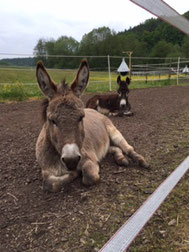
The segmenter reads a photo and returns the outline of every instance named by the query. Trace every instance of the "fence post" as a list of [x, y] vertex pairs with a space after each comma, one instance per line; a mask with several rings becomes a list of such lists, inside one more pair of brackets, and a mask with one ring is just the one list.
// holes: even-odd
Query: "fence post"
[[148, 81], [148, 75], [147, 72], [145, 78], [146, 76], [146, 84]]
[[180, 61], [180, 57], [178, 57], [177, 71], [177, 86], [179, 83], [179, 75]]
[[111, 79], [111, 75], [110, 62], [110, 56], [109, 55], [107, 56], [108, 60], [108, 66], [109, 80], [109, 91], [112, 91], [112, 86]]

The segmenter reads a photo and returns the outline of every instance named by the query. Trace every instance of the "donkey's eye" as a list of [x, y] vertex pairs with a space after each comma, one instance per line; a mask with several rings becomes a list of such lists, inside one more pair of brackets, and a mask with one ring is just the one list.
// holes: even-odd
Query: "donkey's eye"
[[56, 120], [51, 119], [53, 120], [50, 120], [50, 121], [53, 125], [57, 125], [58, 124], [54, 121]]
[[84, 115], [80, 116], [78, 121], [81, 122], [82, 121], [84, 116], [82, 116]]

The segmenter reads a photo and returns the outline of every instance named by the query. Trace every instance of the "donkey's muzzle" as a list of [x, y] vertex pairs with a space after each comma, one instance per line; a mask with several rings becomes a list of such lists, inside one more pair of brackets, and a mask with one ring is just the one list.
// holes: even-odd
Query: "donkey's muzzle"
[[120, 100], [120, 109], [122, 110], [126, 109], [127, 103], [126, 99], [121, 98], [123, 99]]
[[78, 157], [70, 158], [62, 158], [62, 161], [66, 166], [68, 170], [75, 170], [76, 169], [79, 162], [81, 158], [81, 156], [76, 156]]
[[127, 109], [126, 108], [126, 104], [121, 104], [120, 106], [121, 110]]
[[67, 168], [69, 170], [74, 170], [76, 169], [79, 162], [81, 158], [81, 156], [78, 146], [75, 144], [67, 144], [63, 147], [62, 152], [62, 154], [61, 158], [62, 162]]

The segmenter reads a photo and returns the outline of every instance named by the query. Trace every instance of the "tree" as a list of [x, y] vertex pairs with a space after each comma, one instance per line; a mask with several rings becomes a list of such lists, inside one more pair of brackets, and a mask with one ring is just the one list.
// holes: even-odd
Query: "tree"
[[[108, 53], [107, 46], [106, 48], [107, 44], [106, 42], [110, 37], [112, 38], [113, 34], [112, 36], [113, 32], [107, 27], [100, 27], [102, 28], [94, 29], [90, 32], [82, 37], [82, 39], [80, 43], [79, 54], [82, 55], [93, 55], [91, 56], [107, 55]], [[89, 61], [90, 66], [100, 69], [105, 68], [103, 67], [107, 66], [107, 59], [103, 59], [99, 60], [98, 58], [90, 58]]]
[[45, 63], [47, 67], [59, 67], [57, 68], [66, 67], [73, 67], [75, 66], [73, 62], [76, 60], [72, 58], [68, 62], [67, 58], [62, 58], [62, 57], [58, 59], [54, 57], [50, 57], [51, 55], [55, 55], [59, 56], [64, 55], [76, 55], [78, 51], [79, 46], [79, 42], [74, 39], [75, 38], [64, 36], [62, 36], [56, 40], [52, 39], [48, 40], [40, 39], [34, 49], [34, 54], [37, 58], [37, 60], [40, 59]]
[[186, 36], [184, 39], [183, 46], [182, 44], [181, 50], [184, 57], [189, 58], [189, 36]]
[[[64, 55], [68, 56], [77, 55], [78, 50], [79, 46], [79, 42], [74, 39], [75, 38], [64, 36], [62, 36], [55, 42], [54, 47], [54, 54], [58, 56]], [[75, 59], [73, 58], [68, 59], [64, 57], [60, 57], [57, 62], [57, 58], [54, 66], [57, 68], [71, 68], [75, 66], [74, 61], [75, 63]]]
[[75, 38], [65, 36], [61, 36], [55, 43], [54, 48], [54, 52], [57, 56], [58, 54], [60, 55], [72, 55], [76, 53], [78, 49], [79, 45], [79, 42], [74, 39]]
[[99, 55], [101, 52], [100, 48], [104, 41], [112, 35], [112, 34], [111, 30], [107, 27], [100, 27], [102, 28], [94, 29], [90, 32], [82, 37], [82, 39], [80, 43], [80, 53], [84, 53], [90, 55]]
[[34, 55], [37, 57], [43, 55], [47, 54], [46, 53], [46, 43], [45, 39], [39, 39], [38, 43], [37, 44], [34, 49]]
[[162, 40], [158, 42], [153, 48], [150, 56], [153, 57], [160, 57], [164, 58], [174, 50], [174, 46], [170, 43], [168, 43], [164, 40]]
[[44, 39], [39, 39], [38, 43], [37, 44], [34, 49], [34, 56], [36, 57], [36, 61], [41, 60], [45, 63], [46, 63], [46, 55], [48, 54], [46, 48], [46, 40]]

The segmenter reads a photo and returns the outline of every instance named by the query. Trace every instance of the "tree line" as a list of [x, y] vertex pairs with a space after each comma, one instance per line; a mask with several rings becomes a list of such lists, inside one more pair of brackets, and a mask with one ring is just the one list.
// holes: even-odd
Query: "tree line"
[[[133, 57], [158, 57], [167, 58], [167, 63], [169, 59], [178, 57], [189, 58], [189, 36], [186, 35], [172, 26], [158, 19], [152, 18], [132, 28], [117, 33], [108, 27], [102, 27], [94, 29], [90, 32], [84, 35], [79, 43], [74, 37], [62, 36], [56, 40], [54, 39], [40, 39], [34, 49], [34, 55], [36, 60], [42, 59], [46, 66], [52, 68], [77, 68], [81, 58], [74, 57], [69, 59], [65, 57], [50, 57], [54, 55], [77, 56], [105, 56], [109, 55], [114, 56], [123, 56], [125, 51], [133, 51]], [[91, 67], [98, 69], [102, 69], [107, 66], [107, 57], [101, 58], [97, 58], [89, 57], [88, 60]], [[120, 59], [115, 59], [113, 65], [114, 63], [117, 67], [120, 62]], [[183, 15], [189, 20], [189, 11]], [[145, 63], [140, 60], [140, 64]], [[147, 63], [153, 63], [153, 59], [152, 61]]]

